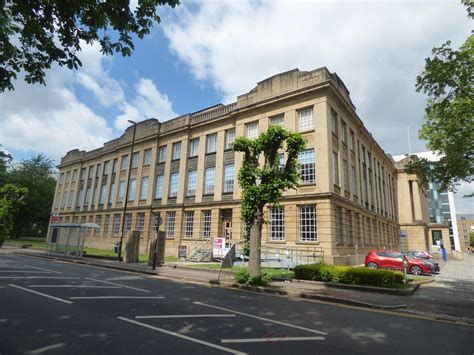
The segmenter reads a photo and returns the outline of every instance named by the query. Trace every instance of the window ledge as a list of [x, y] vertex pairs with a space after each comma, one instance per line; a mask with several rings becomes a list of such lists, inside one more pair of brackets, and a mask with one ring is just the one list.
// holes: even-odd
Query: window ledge
[[318, 241], [296, 241], [295, 244], [300, 245], [318, 245], [321, 243]]
[[266, 240], [265, 243], [276, 244], [286, 244], [286, 241], [284, 240]]
[[311, 133], [315, 132], [315, 129], [314, 128], [310, 128], [312, 129], [308, 129], [303, 131], [298, 131], [298, 133], [303, 134]]

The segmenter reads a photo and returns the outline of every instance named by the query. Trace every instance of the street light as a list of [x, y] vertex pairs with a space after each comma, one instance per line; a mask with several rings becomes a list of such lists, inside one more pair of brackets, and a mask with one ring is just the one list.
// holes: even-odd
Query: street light
[[127, 120], [133, 125], [133, 135], [131, 149], [131, 153], [129, 161], [129, 166], [127, 178], [126, 190], [124, 198], [125, 198], [124, 205], [122, 221], [121, 233], [118, 251], [118, 261], [121, 261], [121, 256], [123, 240], [124, 235], [125, 221], [126, 216], [128, 199], [129, 185], [131, 172], [135, 141], [136, 127], [137, 123], [131, 120]]

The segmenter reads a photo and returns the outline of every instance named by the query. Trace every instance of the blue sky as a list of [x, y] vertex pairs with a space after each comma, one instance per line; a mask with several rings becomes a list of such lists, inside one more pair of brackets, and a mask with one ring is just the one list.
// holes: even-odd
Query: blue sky
[[[418, 140], [416, 133], [422, 123], [426, 96], [415, 92], [414, 83], [433, 47], [451, 39], [456, 47], [464, 42], [472, 27], [460, 2], [451, 0], [379, 1], [263, 1], [241, 0], [185, 2], [175, 9], [162, 8], [162, 23], [155, 26], [150, 35], [137, 43], [132, 57], [102, 57], [98, 47], [85, 46], [79, 56], [85, 65], [76, 72], [54, 66], [48, 73], [46, 86], [31, 86], [18, 79], [15, 91], [0, 94], [0, 143], [19, 161], [41, 152], [58, 161], [68, 150], [76, 148], [90, 150], [100, 146], [105, 141], [121, 135], [129, 119], [141, 120], [152, 117], [163, 121], [185, 113], [196, 111], [220, 102], [236, 101], [236, 96], [252, 89], [257, 82], [277, 73], [292, 69], [311, 70], [324, 66], [341, 77], [350, 91], [359, 115], [385, 151], [393, 155], [405, 154], [408, 149], [406, 126], [410, 126], [413, 152], [425, 150], [424, 142]], [[460, 201], [464, 213], [472, 212], [473, 206]], [[461, 186], [462, 193], [472, 190], [472, 186]]]

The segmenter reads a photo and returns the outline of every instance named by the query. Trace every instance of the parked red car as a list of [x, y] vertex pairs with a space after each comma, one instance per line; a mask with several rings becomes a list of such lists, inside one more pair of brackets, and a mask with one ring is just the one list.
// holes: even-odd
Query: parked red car
[[[384, 268], [398, 270], [403, 270], [403, 261], [401, 253], [387, 250], [380, 250], [376, 251], [372, 250], [366, 255], [365, 262], [366, 267], [374, 269], [380, 268]], [[423, 260], [414, 258], [407, 256], [408, 264], [407, 271], [413, 274], [418, 275], [424, 273], [430, 273], [434, 272], [434, 264]]]

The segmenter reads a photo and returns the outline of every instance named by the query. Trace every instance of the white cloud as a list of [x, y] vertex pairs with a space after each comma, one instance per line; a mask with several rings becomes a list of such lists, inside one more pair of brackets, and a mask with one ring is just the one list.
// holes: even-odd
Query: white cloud
[[465, 182], [457, 186], [457, 191], [454, 196], [455, 198], [455, 208], [457, 214], [474, 214], [474, 197], [466, 198], [462, 197], [465, 195], [474, 194], [474, 184], [469, 184]]

